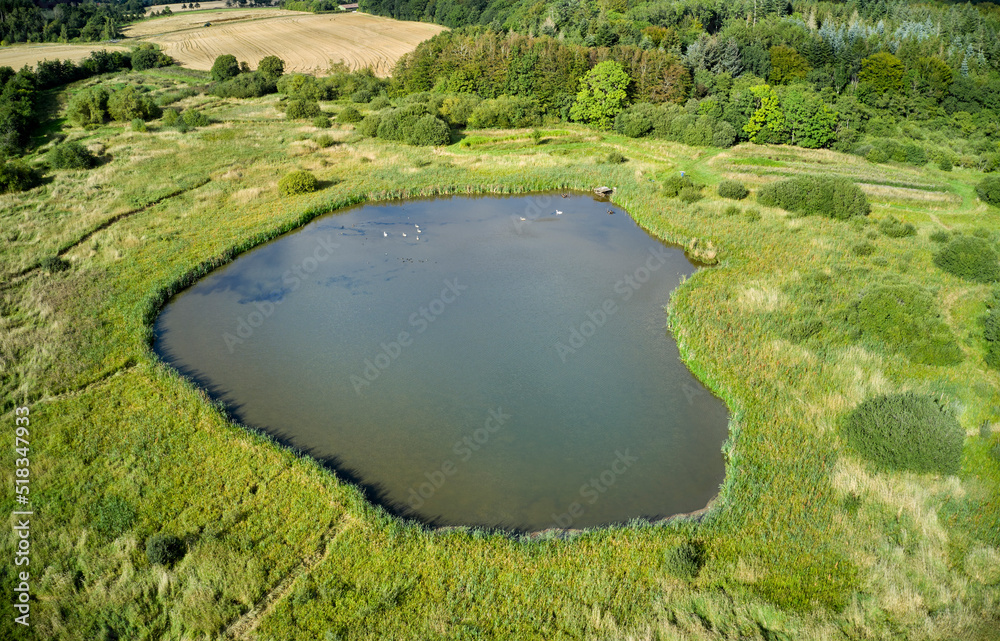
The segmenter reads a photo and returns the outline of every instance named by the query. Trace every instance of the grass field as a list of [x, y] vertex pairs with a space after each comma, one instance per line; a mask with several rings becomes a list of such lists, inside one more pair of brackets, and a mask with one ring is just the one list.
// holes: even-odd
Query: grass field
[[146, 7], [146, 16], [153, 12], [161, 12], [164, 8], [169, 7], [172, 13], [195, 11], [201, 11], [226, 8], [225, 0], [208, 0], [205, 2], [200, 2], [200, 7], [196, 9], [194, 7], [188, 8], [181, 8], [188, 3], [178, 3], [156, 4]]
[[[990, 287], [962, 281], [934, 267], [931, 233], [946, 228], [998, 238], [1000, 214], [974, 201], [975, 172], [875, 165], [837, 153], [747, 145], [724, 151], [647, 139], [633, 140], [572, 125], [544, 131], [542, 144], [533, 145], [530, 131], [476, 131], [447, 148], [417, 148], [360, 138], [348, 124], [326, 130], [282, 119], [273, 96], [243, 101], [193, 95], [177, 105], [200, 108], [217, 122], [183, 133], [153, 121], [147, 134], [116, 124], [65, 133], [99, 151], [104, 162], [96, 169], [54, 172], [52, 181], [26, 193], [0, 196], [0, 426], [12, 431], [16, 405], [31, 408], [32, 628], [14, 630], [10, 612], [0, 620], [0, 637], [31, 639], [584, 639], [997, 639], [1000, 622], [1000, 379], [983, 362], [982, 317]], [[591, 188], [599, 184], [619, 187], [614, 199], [651, 233], [718, 263], [687, 280], [672, 296], [667, 315], [686, 363], [732, 409], [726, 482], [703, 518], [516, 537], [458, 528], [436, 532], [390, 516], [327, 470], [233, 423], [205, 394], [159, 362], [149, 348], [151, 322], [168, 295], [242, 251], [347, 203], [422, 195]], [[875, 471], [845, 447], [835, 426], [842, 414], [873, 394], [908, 390], [939, 393], [956, 413], [968, 436], [960, 474], [952, 477]], [[800, 319], [823, 312], [829, 320], [869, 286], [898, 281], [919, 283], [931, 292], [965, 357], [957, 366], [931, 367], [830, 331], [808, 339], [790, 331]], [[873, 186], [871, 220], [835, 221], [715, 197], [713, 184], [735, 174], [753, 188], [777, 178], [778, 171], [841, 174]], [[187, 555], [170, 568], [148, 563], [144, 543], [157, 532], [183, 537]], [[680, 169], [705, 185], [705, 198], [689, 205], [662, 195], [661, 180]], [[325, 185], [314, 194], [280, 198], [276, 181], [294, 168], [312, 171]], [[168, 91], [175, 81], [160, 70], [107, 78]], [[905, 239], [883, 236], [876, 223], [890, 213], [919, 231]], [[5, 505], [13, 505], [14, 456], [0, 457]], [[8, 527], [0, 535], [0, 554], [13, 559], [17, 535]], [[41, 261], [58, 255], [69, 264], [64, 271], [44, 269]], [[606, 164], [609, 151], [624, 153], [628, 163]], [[4, 563], [0, 579], [13, 582], [12, 564]], [[327, 147], [312, 140], [323, 133], [336, 140]], [[852, 251], [861, 242], [875, 246], [871, 254]]]
[[[417, 44], [442, 31], [443, 27], [427, 23], [398, 21], [387, 18], [358, 13], [320, 15], [272, 9], [201, 11], [142, 21], [123, 30], [129, 38], [142, 38], [160, 45], [163, 51], [188, 68], [209, 70], [216, 57], [223, 54], [231, 54], [255, 67], [262, 58], [273, 54], [284, 59], [286, 71], [310, 73], [325, 72], [331, 65], [342, 61], [351, 69], [372, 68], [378, 76], [388, 76], [399, 57], [415, 48]], [[203, 26], [207, 21], [212, 23], [210, 27]]]

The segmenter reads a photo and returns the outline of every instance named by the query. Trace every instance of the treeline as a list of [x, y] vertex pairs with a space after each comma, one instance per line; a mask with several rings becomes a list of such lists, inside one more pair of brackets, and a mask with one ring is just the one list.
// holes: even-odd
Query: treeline
[[0, 0], [0, 40], [5, 43], [26, 42], [52, 42], [97, 41], [121, 38], [121, 28], [124, 24], [143, 17], [145, 8], [141, 0], [116, 0], [98, 3], [93, 2], [56, 4], [52, 9], [44, 9], [36, 5], [30, 0]]

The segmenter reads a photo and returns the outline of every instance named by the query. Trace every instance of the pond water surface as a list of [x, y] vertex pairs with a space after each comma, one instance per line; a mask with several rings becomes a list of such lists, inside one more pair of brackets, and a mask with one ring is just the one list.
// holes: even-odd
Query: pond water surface
[[695, 269], [682, 252], [649, 236], [621, 209], [590, 196], [461, 197], [365, 205], [328, 215], [239, 257], [172, 298], [155, 322], [155, 350], [165, 360], [230, 406], [236, 418], [324, 461], [367, 488], [375, 499], [393, 510], [437, 525], [476, 525], [520, 530], [601, 525], [699, 510], [717, 493], [724, 474], [721, 446], [727, 434], [728, 409], [685, 368], [666, 326], [664, 307], [672, 290]]

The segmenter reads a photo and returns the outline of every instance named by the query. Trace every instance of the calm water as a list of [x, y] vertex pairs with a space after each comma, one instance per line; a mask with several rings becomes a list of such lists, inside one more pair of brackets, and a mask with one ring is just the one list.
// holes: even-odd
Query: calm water
[[678, 249], [668, 248], [645, 233], [620, 209], [586, 196], [453, 198], [363, 206], [325, 217], [244, 255], [173, 298], [157, 320], [155, 349], [163, 358], [227, 403], [242, 422], [265, 430], [352, 476], [395, 510], [441, 525], [464, 524], [533, 530], [549, 527], [583, 527], [698, 510], [716, 494], [725, 472], [720, 448], [727, 434], [727, 407], [703, 388], [679, 360], [676, 345], [665, 328], [664, 304], [682, 277], [695, 269]]

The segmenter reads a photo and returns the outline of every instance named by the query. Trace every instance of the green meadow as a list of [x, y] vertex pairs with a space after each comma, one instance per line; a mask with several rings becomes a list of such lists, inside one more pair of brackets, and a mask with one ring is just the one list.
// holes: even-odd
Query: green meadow
[[[551, 130], [475, 130], [440, 148], [413, 147], [360, 136], [351, 124], [322, 129], [285, 119], [274, 96], [242, 100], [205, 96], [197, 72], [161, 69], [94, 77], [51, 93], [53, 122], [31, 158], [43, 158], [62, 135], [91, 149], [100, 161], [94, 169], [51, 171], [48, 183], [0, 198], [0, 418], [9, 447], [0, 459], [4, 505], [15, 505], [15, 408], [30, 411], [31, 626], [18, 626], [8, 591], [0, 624], [0, 637], [14, 639], [255, 639], [266, 641], [357, 639], [997, 639], [1000, 628], [1000, 377], [987, 364], [983, 320], [997, 287], [944, 273], [934, 258], [948, 242], [963, 235], [1000, 243], [1000, 211], [976, 200], [977, 170], [880, 164], [832, 151], [745, 144], [724, 150], [607, 133], [567, 123]], [[510, 533], [458, 528], [436, 530], [390, 515], [328, 469], [232, 421], [226, 409], [158, 360], [151, 350], [151, 324], [169, 296], [242, 252], [348, 204], [419, 196], [591, 189], [601, 184], [618, 188], [612, 199], [649, 231], [707, 265], [676, 290], [663, 314], [689, 368], [732, 410], [725, 482], [705, 513], [656, 523], [641, 521], [593, 530]], [[957, 474], [878, 467], [847, 442], [843, 417], [868, 398], [912, 391], [937, 397], [966, 433]], [[157, 96], [173, 92], [175, 108], [197, 108], [213, 122], [183, 132], [153, 119], [144, 133], [118, 122], [85, 129], [59, 122], [59, 108], [86, 86], [142, 82]], [[865, 191], [873, 211], [847, 221], [803, 215], [757, 204], [756, 191], [776, 180], [812, 175], [845, 177]], [[893, 334], [857, 310], [868, 295], [899, 290], [923, 302], [923, 316], [905, 316]], [[156, 534], [179, 537], [185, 552], [174, 564], [151, 564], [145, 546]], [[0, 531], [0, 584], [16, 585], [16, 530]], [[283, 197], [277, 181], [295, 169], [309, 171], [320, 181], [316, 192]], [[663, 184], [684, 170], [701, 198], [669, 198]], [[739, 180], [751, 190], [745, 201], [718, 197], [721, 180]], [[926, 333], [948, 349], [927, 356], [911, 346]], [[348, 103], [323, 102], [331, 117]]]

